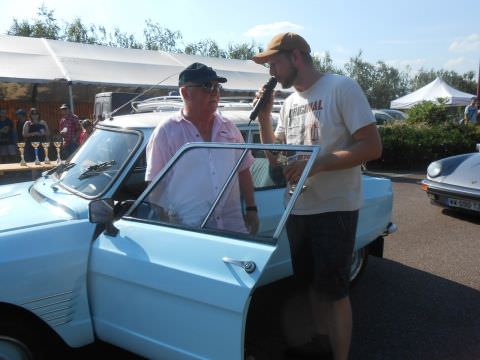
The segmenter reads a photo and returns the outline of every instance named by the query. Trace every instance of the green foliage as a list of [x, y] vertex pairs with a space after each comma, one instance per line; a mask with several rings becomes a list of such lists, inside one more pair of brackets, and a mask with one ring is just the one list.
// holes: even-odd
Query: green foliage
[[362, 51], [355, 57], [351, 58], [349, 62], [345, 65], [346, 72], [349, 76], [357, 81], [365, 93], [370, 104], [374, 108], [389, 108], [391, 100], [397, 98], [406, 94], [408, 85], [408, 78], [406, 73], [402, 73], [381, 61], [374, 65], [367, 62], [362, 59]]
[[92, 25], [89, 28], [82, 23], [80, 18], [75, 18], [72, 23], [66, 25], [65, 30], [65, 40], [73, 42], [92, 44], [98, 44], [98, 37], [96, 27]]
[[185, 48], [185, 53], [187, 54], [214, 57], [226, 58], [227, 56], [226, 52], [220, 48], [216, 41], [210, 39], [206, 39], [197, 42], [188, 44]]
[[440, 99], [439, 104], [434, 103], [430, 101], [424, 101], [420, 103], [415, 105], [410, 109], [408, 110], [408, 114], [407, 123], [412, 124], [424, 123], [430, 125], [440, 124], [447, 121], [448, 117], [446, 108], [443, 101]]
[[253, 40], [251, 44], [242, 43], [244, 44], [229, 44], [228, 46], [227, 57], [233, 59], [249, 60], [250, 59], [259, 51], [259, 45], [257, 45]]
[[123, 33], [119, 28], [115, 28], [114, 31], [113, 35], [114, 36], [110, 35], [110, 41], [108, 42], [108, 46], [126, 48], [142, 49], [143, 47], [141, 43], [137, 41], [133, 35], [131, 34]]
[[474, 72], [470, 71], [461, 75], [454, 71], [436, 70], [432, 69], [428, 71], [422, 68], [417, 73], [410, 81], [409, 91], [414, 91], [426, 85], [434, 80], [438, 77], [442, 78], [446, 82], [451, 86], [457, 89], [468, 93], [475, 94], [476, 92], [476, 86], [477, 86]]
[[329, 52], [326, 52], [324, 56], [320, 56], [316, 54], [312, 56], [314, 67], [319, 71], [323, 73], [327, 73], [344, 74], [343, 70], [339, 68], [336, 68], [333, 64], [333, 60]]
[[7, 33], [9, 35], [16, 35], [21, 36], [54, 39], [59, 39], [60, 29], [54, 16], [54, 11], [46, 8], [44, 4], [38, 8], [37, 17], [31, 24], [26, 20], [21, 20], [13, 19], [13, 23]]
[[154, 23], [149, 19], [145, 21], [146, 27], [144, 30], [145, 42], [142, 48], [149, 50], [161, 50], [167, 52], [179, 52], [177, 46], [177, 41], [181, 40], [183, 35], [178, 31], [172, 31], [168, 29], [161, 26], [157, 23]]
[[378, 128], [383, 142], [383, 153], [380, 159], [368, 164], [369, 168], [381, 167], [388, 169], [425, 169], [430, 162], [446, 157], [475, 151], [475, 144], [480, 141], [480, 126], [472, 125], [465, 126], [453, 123], [444, 123], [434, 126], [430, 126], [424, 123], [412, 124], [408, 124], [404, 122], [398, 122]]

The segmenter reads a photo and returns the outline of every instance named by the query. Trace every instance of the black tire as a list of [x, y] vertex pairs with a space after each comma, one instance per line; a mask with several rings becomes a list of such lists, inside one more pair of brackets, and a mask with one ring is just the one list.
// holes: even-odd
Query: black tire
[[381, 236], [378, 237], [378, 238], [369, 245], [369, 254], [373, 256], [381, 258], [383, 257], [384, 245], [384, 238]]
[[0, 359], [5, 360], [36, 360], [42, 358], [42, 353], [38, 333], [36, 337], [31, 331], [31, 326], [20, 322], [6, 321], [8, 322], [0, 322]]
[[355, 286], [364, 270], [367, 265], [368, 259], [368, 253], [365, 247], [354, 251], [352, 257], [352, 263], [350, 271], [350, 287]]

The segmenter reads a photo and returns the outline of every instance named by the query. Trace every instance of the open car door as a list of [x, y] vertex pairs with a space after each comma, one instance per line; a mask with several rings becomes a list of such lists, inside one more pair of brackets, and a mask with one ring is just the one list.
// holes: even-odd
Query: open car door
[[[240, 196], [239, 174], [252, 168], [255, 162], [258, 176], [269, 176], [269, 164], [264, 157], [265, 148], [282, 155], [282, 150], [296, 150], [290, 146], [271, 145], [195, 143], [183, 147], [135, 202], [125, 216], [113, 223], [119, 233], [101, 234], [94, 242], [91, 256], [89, 281], [94, 325], [98, 338], [149, 358], [164, 359], [243, 359], [245, 322], [252, 291], [269, 268], [278, 270], [278, 266], [269, 265], [270, 258], [277, 250], [287, 217], [318, 152], [316, 147], [298, 147], [309, 160], [305, 171], [290, 200], [283, 204], [282, 198], [289, 188], [277, 180], [254, 179], [254, 183], [268, 184], [255, 190], [261, 229], [255, 234], [249, 234], [243, 220], [243, 202]], [[258, 170], [259, 162], [268, 168]], [[278, 263], [284, 263], [289, 259], [282, 258]]]

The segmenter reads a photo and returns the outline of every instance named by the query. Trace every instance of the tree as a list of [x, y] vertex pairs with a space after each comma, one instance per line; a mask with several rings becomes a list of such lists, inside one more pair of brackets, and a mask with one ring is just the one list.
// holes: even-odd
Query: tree
[[408, 92], [408, 77], [407, 73], [403, 73], [393, 67], [386, 65], [383, 61], [378, 61], [375, 67], [375, 78], [372, 87], [372, 96], [371, 103], [373, 107], [380, 108], [389, 108], [391, 100], [395, 99], [404, 95]]
[[316, 54], [312, 56], [314, 67], [319, 71], [323, 73], [330, 73], [343, 74], [344, 72], [341, 68], [337, 68], [333, 65], [333, 61], [329, 52], [327, 51], [323, 57], [320, 56]]
[[429, 101], [424, 101], [409, 108], [408, 115], [406, 122], [411, 124], [418, 123], [424, 123], [430, 125], [437, 125], [445, 122], [448, 118], [448, 113], [446, 108], [444, 102], [440, 101], [439, 104]]
[[145, 23], [144, 33], [145, 41], [143, 48], [149, 50], [160, 50], [168, 52], [181, 52], [177, 47], [177, 41], [182, 39], [182, 34], [178, 31], [171, 31], [170, 29], [162, 27], [158, 23], [154, 23], [148, 18]]
[[54, 39], [61, 39], [60, 28], [54, 16], [54, 10], [48, 10], [44, 4], [38, 8], [37, 17], [31, 25], [28, 20], [22, 20], [20, 21], [14, 18], [13, 23], [7, 33], [9, 35]]
[[253, 40], [251, 44], [244, 43], [238, 44], [234, 44], [230, 43], [228, 46], [227, 55], [228, 58], [233, 59], [250, 60], [253, 56], [259, 52], [263, 51]]
[[226, 58], [227, 54], [225, 50], [221, 49], [215, 41], [210, 39], [206, 39], [197, 42], [188, 44], [185, 48], [184, 53], [192, 55], [198, 55], [211, 57], [215, 57]]
[[362, 59], [362, 51], [358, 52], [357, 56], [350, 58], [349, 62], [345, 64], [345, 69], [349, 77], [350, 77], [356, 80], [365, 93], [372, 107], [377, 105], [373, 105], [374, 101], [373, 90], [373, 83], [375, 80], [375, 69], [373, 65], [367, 62]]
[[470, 71], [461, 75], [454, 71], [436, 70], [432, 69], [428, 70], [421, 68], [417, 73], [411, 80], [410, 85], [410, 90], [414, 91], [426, 85], [434, 80], [438, 77], [442, 78], [446, 82], [451, 86], [457, 89], [468, 93], [475, 94], [477, 85], [474, 72]]
[[142, 43], [138, 42], [135, 38], [134, 35], [121, 32], [119, 28], [115, 27], [113, 35], [110, 35], [110, 40], [108, 44], [109, 46], [125, 48], [142, 49], [143, 47]]
[[345, 66], [346, 71], [349, 76], [357, 81], [365, 93], [370, 104], [374, 108], [386, 108], [390, 107], [390, 101], [406, 94], [408, 87], [408, 74], [399, 72], [397, 69], [387, 65], [381, 61], [374, 65], [367, 62], [362, 59], [362, 52], [359, 50], [358, 56], [349, 59], [351, 60]]
[[75, 18], [71, 23], [67, 23], [65, 28], [65, 32], [64, 39], [68, 41], [81, 43], [94, 44], [99, 44], [99, 36], [98, 38], [96, 27], [92, 24], [89, 29], [83, 24], [80, 18]]

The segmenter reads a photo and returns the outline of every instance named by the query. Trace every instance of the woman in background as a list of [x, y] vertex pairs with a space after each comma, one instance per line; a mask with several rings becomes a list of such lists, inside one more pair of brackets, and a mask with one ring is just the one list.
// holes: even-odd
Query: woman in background
[[[48, 141], [49, 130], [46, 122], [42, 120], [39, 111], [35, 108], [31, 108], [28, 115], [28, 119], [25, 123], [23, 130], [23, 135], [25, 142], [25, 160], [28, 162], [34, 161], [35, 159], [34, 149], [31, 144], [33, 142], [44, 142]], [[43, 161], [45, 157], [44, 151], [41, 145], [38, 148], [38, 156], [40, 161]]]

